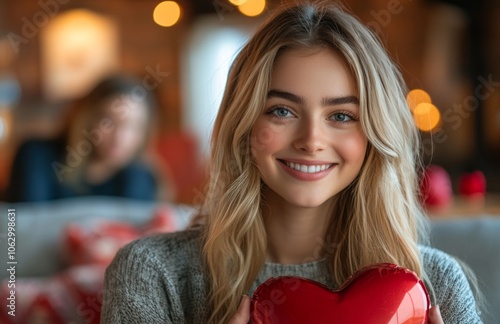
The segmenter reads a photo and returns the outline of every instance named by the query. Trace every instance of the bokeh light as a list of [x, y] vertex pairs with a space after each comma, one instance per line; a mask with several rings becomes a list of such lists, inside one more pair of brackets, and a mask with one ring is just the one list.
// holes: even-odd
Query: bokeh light
[[262, 13], [264, 10], [266, 6], [266, 1], [264, 0], [246, 0], [244, 3], [238, 6], [239, 11], [243, 14], [251, 17], [256, 16]]
[[153, 13], [153, 18], [156, 23], [161, 26], [165, 27], [169, 27], [175, 25], [178, 21], [180, 17], [181, 11], [180, 6], [174, 1], [163, 1], [156, 6]]
[[413, 112], [418, 105], [422, 103], [432, 103], [430, 95], [428, 93], [421, 89], [412, 89], [408, 94], [406, 98], [410, 109]]
[[234, 5], [238, 6], [242, 5], [249, 0], [230, 0], [228, 1]]
[[0, 144], [1, 144], [9, 137], [12, 127], [12, 113], [11, 109], [7, 109], [3, 107], [0, 107]]
[[430, 132], [434, 130], [439, 126], [441, 119], [441, 115], [437, 107], [430, 103], [423, 102], [417, 105], [413, 111], [413, 114], [416, 125], [421, 131]]

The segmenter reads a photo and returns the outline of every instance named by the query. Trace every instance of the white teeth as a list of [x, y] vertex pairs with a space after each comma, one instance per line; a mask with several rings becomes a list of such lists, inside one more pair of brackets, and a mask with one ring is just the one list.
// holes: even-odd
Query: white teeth
[[286, 165], [295, 170], [306, 173], [315, 173], [323, 171], [331, 167], [334, 164], [320, 165], [302, 165], [297, 163], [289, 162], [286, 161]]

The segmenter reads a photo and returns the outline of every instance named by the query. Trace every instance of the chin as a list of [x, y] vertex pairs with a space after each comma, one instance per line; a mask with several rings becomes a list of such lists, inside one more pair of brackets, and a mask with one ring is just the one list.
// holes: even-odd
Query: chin
[[291, 197], [293, 198], [287, 200], [289, 204], [293, 205], [300, 208], [315, 208], [319, 207], [323, 205], [330, 200], [331, 197], [326, 197], [322, 199], [321, 197], [303, 197], [300, 199], [296, 199], [295, 197]]
[[273, 188], [268, 186], [268, 192], [266, 193], [267, 199], [283, 206], [293, 206], [297, 208], [316, 208], [324, 205], [331, 201], [338, 191], [335, 190], [329, 190], [322, 187], [320, 191], [318, 188], [305, 188], [302, 186], [298, 187], [291, 186], [287, 187], [283, 186]]

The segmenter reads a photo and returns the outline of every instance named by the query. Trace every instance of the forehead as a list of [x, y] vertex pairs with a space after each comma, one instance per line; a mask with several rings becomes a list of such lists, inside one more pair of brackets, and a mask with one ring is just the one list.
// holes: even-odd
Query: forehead
[[107, 115], [115, 115], [120, 117], [120, 119], [141, 119], [145, 118], [148, 114], [147, 106], [143, 100], [135, 100], [132, 96], [126, 95], [119, 95], [104, 99], [100, 104], [99, 103], [101, 112]]
[[[301, 48], [297, 49], [289, 49], [280, 54], [274, 62], [271, 83], [271, 89], [278, 88], [295, 93], [304, 95], [308, 92], [331, 96], [357, 95], [358, 93], [355, 80], [348, 65], [343, 57], [334, 50], [326, 48]], [[308, 90], [317, 90], [312, 92]]]

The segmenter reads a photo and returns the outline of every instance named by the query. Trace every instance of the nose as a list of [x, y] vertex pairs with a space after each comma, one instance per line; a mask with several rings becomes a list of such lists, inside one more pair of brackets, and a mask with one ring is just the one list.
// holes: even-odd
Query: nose
[[294, 141], [293, 144], [296, 149], [303, 152], [313, 153], [325, 150], [326, 140], [326, 132], [324, 123], [319, 120], [304, 120], [304, 122], [300, 124], [297, 132], [297, 136]]

